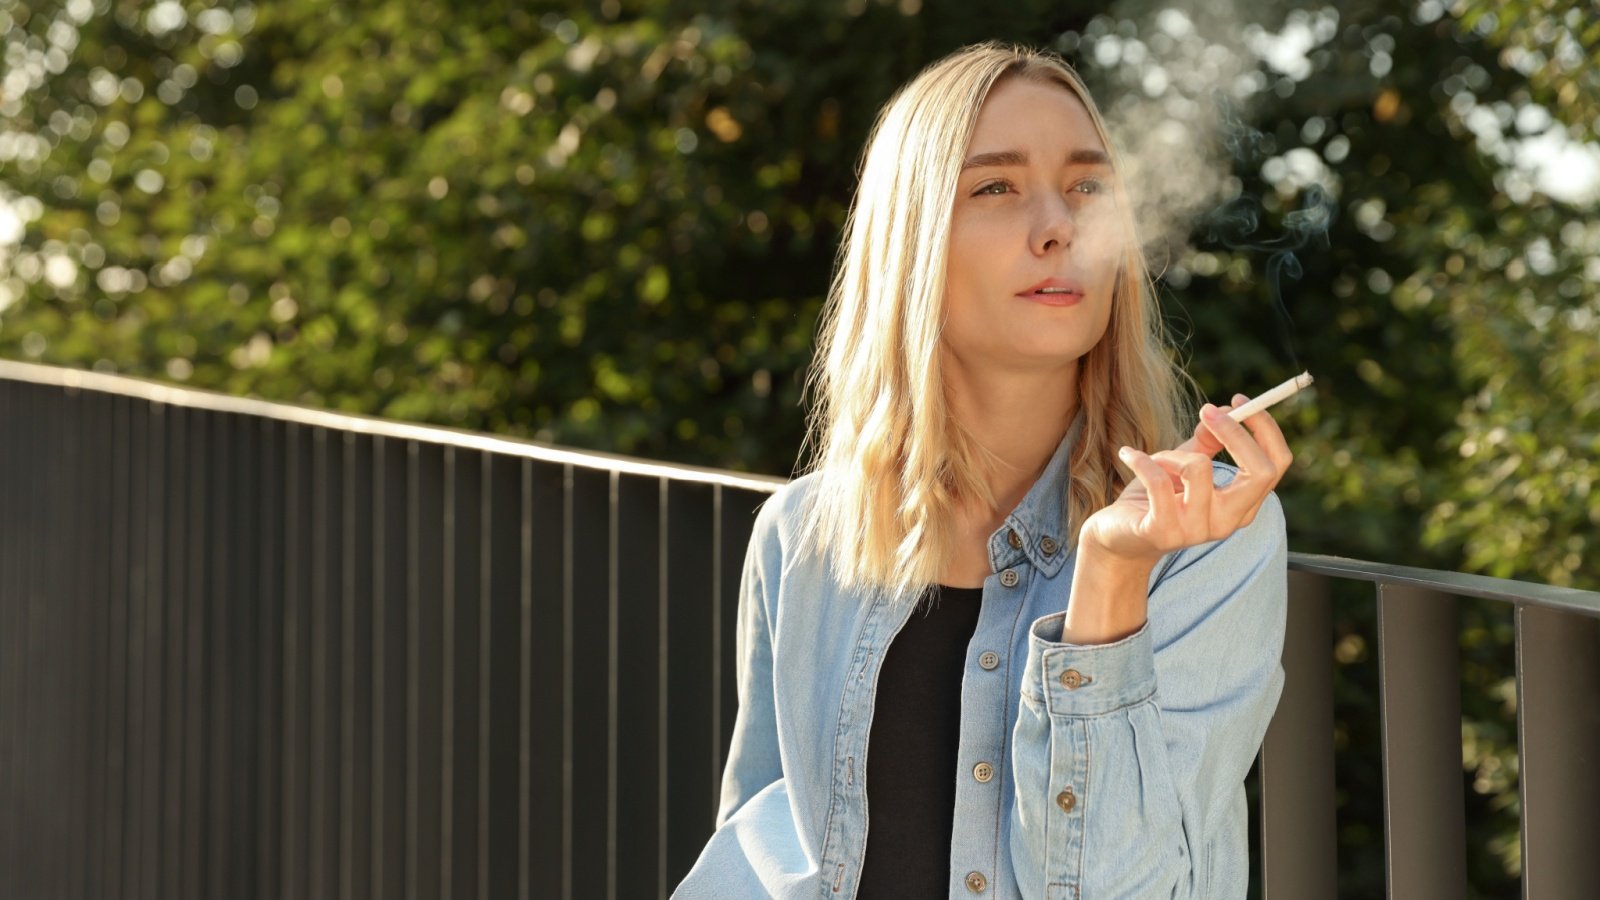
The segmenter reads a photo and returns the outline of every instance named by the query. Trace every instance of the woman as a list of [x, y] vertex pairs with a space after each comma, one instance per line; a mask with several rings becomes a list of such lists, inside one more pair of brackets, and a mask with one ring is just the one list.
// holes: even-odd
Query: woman
[[[1207, 403], [1184, 444], [1182, 377], [1171, 364], [1114, 152], [1093, 101], [1073, 71], [1051, 55], [984, 43], [933, 64], [891, 99], [872, 132], [820, 341], [815, 469], [782, 488], [760, 511], [745, 562], [739, 605], [739, 705], [714, 834], [674, 897], [1238, 897], [1247, 889], [1247, 814], [1243, 785], [1281, 691], [1286, 555], [1282, 512], [1272, 491], [1293, 457], [1268, 413], [1238, 424]], [[1238, 467], [1212, 460], [1225, 447]]]

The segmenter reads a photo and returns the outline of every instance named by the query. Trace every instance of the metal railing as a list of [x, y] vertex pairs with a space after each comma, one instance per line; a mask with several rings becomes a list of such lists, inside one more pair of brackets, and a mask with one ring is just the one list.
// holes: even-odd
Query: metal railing
[[[734, 614], [741, 562], [757, 506], [784, 480], [685, 467], [181, 389], [118, 377], [0, 361], [0, 897], [128, 898], [249, 897], [665, 897], [694, 861], [710, 832], [735, 709]], [[1335, 896], [1330, 578], [1378, 583], [1389, 882], [1392, 897], [1463, 897], [1465, 879], [1454, 595], [1491, 596], [1516, 605], [1525, 896], [1576, 897], [1600, 877], [1591, 843], [1600, 830], [1600, 595], [1583, 591], [1293, 554], [1286, 689], [1260, 757], [1261, 879], [1267, 898]]]

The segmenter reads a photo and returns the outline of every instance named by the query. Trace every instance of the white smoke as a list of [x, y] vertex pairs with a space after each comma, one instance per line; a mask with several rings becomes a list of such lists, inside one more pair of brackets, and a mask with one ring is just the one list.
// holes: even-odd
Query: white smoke
[[1260, 24], [1271, 11], [1256, 3], [1247, 17], [1231, 2], [1124, 0], [1076, 34], [1065, 35], [1059, 49], [1079, 55], [1079, 66], [1092, 86], [1122, 163], [1122, 172], [1146, 250], [1158, 272], [1183, 255], [1197, 218], [1240, 197], [1241, 183], [1232, 173], [1235, 157], [1252, 158], [1286, 201], [1304, 188], [1319, 187], [1338, 193], [1333, 175], [1317, 153], [1296, 147], [1278, 156], [1272, 140], [1247, 124], [1261, 97], [1312, 74], [1311, 53], [1336, 35], [1339, 15], [1333, 8], [1289, 11], [1275, 32]]

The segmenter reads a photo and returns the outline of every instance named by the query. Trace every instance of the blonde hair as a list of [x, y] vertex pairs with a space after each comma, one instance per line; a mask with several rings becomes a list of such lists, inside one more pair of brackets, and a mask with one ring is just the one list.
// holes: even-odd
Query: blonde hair
[[[945, 318], [945, 279], [952, 207], [960, 170], [981, 106], [993, 86], [1003, 78], [1028, 78], [1065, 87], [1083, 102], [1117, 172], [1117, 153], [1087, 88], [1066, 62], [1049, 53], [989, 42], [964, 48], [931, 65], [898, 91], [879, 113], [866, 148], [806, 387], [817, 399], [808, 420], [807, 441], [816, 443], [806, 531], [822, 552], [831, 552], [834, 577], [845, 586], [884, 588], [903, 597], [937, 581], [944, 562], [954, 554], [956, 514], [968, 502], [997, 506], [986, 477], [998, 462], [950, 416], [941, 369], [939, 342]], [[1079, 408], [1084, 422], [1070, 455], [1068, 548], [1075, 547], [1083, 520], [1115, 499], [1132, 476], [1116, 462], [1115, 449], [1126, 444], [1151, 452], [1176, 445], [1191, 385], [1169, 353], [1156, 297], [1128, 203], [1117, 203], [1128, 240], [1114, 284], [1110, 318], [1104, 337], [1079, 361]]]

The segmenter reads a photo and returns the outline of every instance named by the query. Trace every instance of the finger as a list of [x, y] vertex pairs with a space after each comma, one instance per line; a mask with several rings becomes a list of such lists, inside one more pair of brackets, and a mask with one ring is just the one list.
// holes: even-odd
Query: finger
[[[1192, 436], [1176, 448], [1180, 451], [1202, 453], [1212, 458], [1223, 449], [1223, 445], [1205, 424], [1204, 418], [1208, 410], [1216, 408], [1213, 404], [1207, 403], [1200, 409], [1201, 421], [1197, 422]], [[1225, 412], [1232, 407], [1222, 407]]]
[[[1205, 414], [1205, 423], [1228, 450], [1239, 467], [1246, 473], [1254, 475], [1266, 475], [1274, 482], [1280, 472], [1269, 455], [1244, 426], [1234, 421], [1224, 412], [1219, 409], [1212, 409]], [[1268, 415], [1263, 412], [1249, 418]]]
[[[1280, 474], [1286, 471], [1293, 462], [1293, 454], [1289, 447], [1281, 429], [1271, 415], [1264, 411], [1249, 417], [1242, 423], [1251, 433], [1259, 444], [1265, 451]], [[1236, 394], [1232, 400], [1235, 407], [1247, 402], [1248, 398], [1241, 394]]]
[[1154, 530], [1158, 523], [1163, 524], [1175, 522], [1177, 518], [1177, 495], [1173, 489], [1172, 478], [1165, 469], [1148, 455], [1132, 447], [1124, 447], [1119, 452], [1119, 458], [1129, 467], [1144, 486], [1150, 502], [1150, 511], [1145, 520], [1144, 526], [1147, 534]]
[[1214, 489], [1212, 461], [1210, 457], [1197, 452], [1161, 451], [1152, 457], [1171, 471], [1175, 471], [1181, 482], [1183, 490], [1183, 503], [1186, 508], [1202, 513], [1209, 511]]

